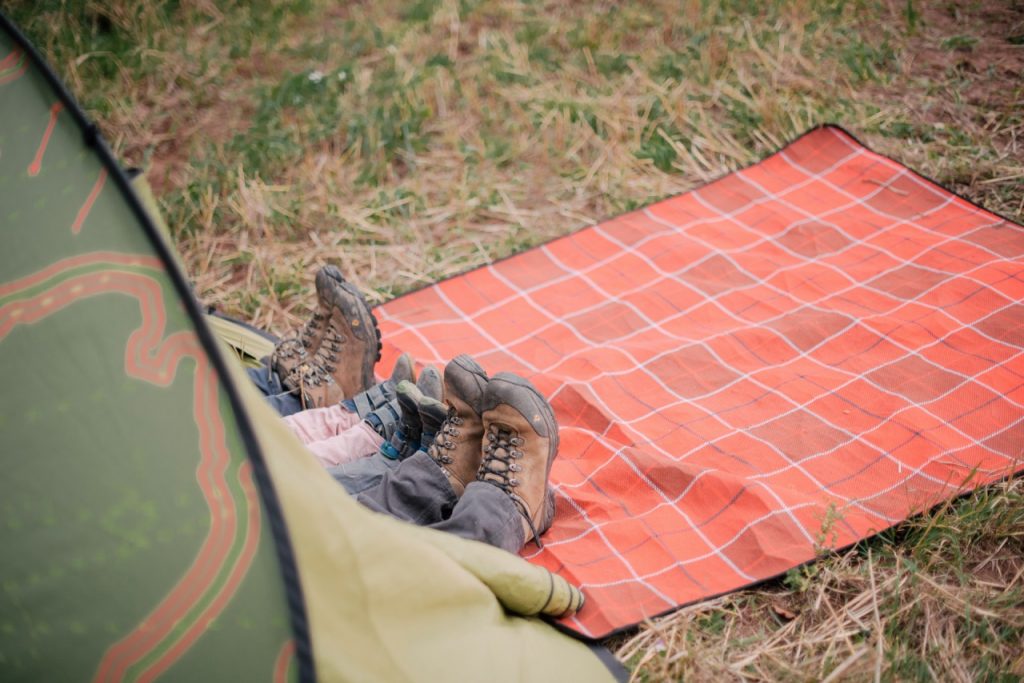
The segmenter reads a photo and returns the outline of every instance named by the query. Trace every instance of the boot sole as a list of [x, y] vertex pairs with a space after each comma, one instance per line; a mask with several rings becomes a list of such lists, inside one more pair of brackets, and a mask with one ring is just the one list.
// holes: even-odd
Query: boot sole
[[545, 493], [545, 507], [543, 515], [541, 519], [541, 525], [537, 528], [538, 536], [542, 535], [549, 530], [553, 523], [555, 515], [555, 496], [554, 491], [549, 484]]
[[[454, 387], [456, 396], [469, 405], [479, 415], [483, 414], [482, 404], [487, 385], [490, 381], [486, 372], [476, 361], [466, 354], [460, 354], [451, 360], [445, 368], [443, 385], [447, 391], [449, 387]], [[466, 396], [467, 392], [477, 394], [474, 401], [467, 400], [472, 396]]]
[[[366, 356], [362, 372], [364, 386], [371, 386], [374, 382], [373, 368], [381, 357], [382, 344], [378, 321], [366, 301], [359, 289], [343, 279], [336, 286], [349, 296], [339, 296], [336, 288], [330, 297], [332, 305], [340, 309], [347, 321], [358, 320], [360, 324], [355, 328], [350, 327], [355, 336], [365, 343], [370, 344], [376, 343], [372, 359]], [[366, 337], [372, 334], [372, 339]]]
[[423, 396], [441, 401], [443, 394], [443, 380], [437, 369], [431, 365], [427, 365], [421, 370], [420, 375], [415, 384], [417, 388], [421, 391]]
[[[482, 407], [482, 412], [495, 408], [498, 404], [505, 404], [514, 408], [536, 426], [536, 421], [530, 417], [540, 416], [541, 424], [547, 429], [547, 434], [542, 433], [538, 430], [542, 437], [549, 438], [556, 451], [559, 442], [558, 425], [552, 408], [547, 400], [536, 388], [533, 384], [526, 379], [512, 373], [504, 372], [497, 374], [489, 380]], [[528, 410], [518, 404], [516, 400], [517, 389], [526, 389], [529, 396], [533, 399]]]
[[320, 269], [317, 273], [315, 279], [315, 286], [318, 296], [322, 297], [326, 300], [333, 284], [344, 284], [346, 281], [340, 270], [336, 266], [328, 265]]
[[[377, 349], [375, 361], [379, 361], [382, 345], [378, 322], [371, 308], [360, 290], [354, 285], [346, 280], [339, 268], [333, 265], [326, 265], [318, 271], [316, 278], [316, 289], [318, 296], [323, 297], [328, 304], [338, 304], [331, 295], [335, 284], [351, 295], [357, 298], [360, 305], [369, 316], [374, 335], [377, 341]], [[344, 309], [348, 318], [355, 311]]]

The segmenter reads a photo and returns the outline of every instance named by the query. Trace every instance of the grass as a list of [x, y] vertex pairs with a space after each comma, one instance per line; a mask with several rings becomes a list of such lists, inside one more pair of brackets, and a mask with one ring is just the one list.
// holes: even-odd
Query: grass
[[[991, 0], [652, 1], [643, 3], [443, 0], [361, 3], [254, 1], [9, 0], [4, 7], [43, 50], [128, 165], [146, 165], [200, 298], [270, 330], [287, 331], [309, 311], [312, 273], [323, 262], [338, 263], [375, 302], [508, 254], [591, 222], [688, 189], [758, 159], [819, 122], [840, 122], [870, 145], [1013, 220], [1024, 221], [1024, 6]], [[641, 681], [690, 678], [1011, 680], [1024, 676], [1020, 644], [1024, 639], [1024, 490], [1017, 480], [985, 489], [767, 585], [680, 610], [608, 643]]]

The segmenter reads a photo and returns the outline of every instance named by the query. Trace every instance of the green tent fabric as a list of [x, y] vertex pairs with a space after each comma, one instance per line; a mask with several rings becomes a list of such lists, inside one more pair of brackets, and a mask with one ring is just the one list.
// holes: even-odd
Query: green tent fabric
[[561, 610], [580, 596], [563, 580], [506, 552], [373, 514], [348, 497], [316, 463], [247, 383], [233, 354], [223, 351], [193, 299], [167, 242], [92, 126], [22, 36], [0, 15], [0, 355], [5, 386], [0, 396], [0, 439], [5, 469], [0, 485], [3, 519], [0, 534], [0, 680], [423, 680], [605, 680], [612, 674], [592, 650], [533, 615]]

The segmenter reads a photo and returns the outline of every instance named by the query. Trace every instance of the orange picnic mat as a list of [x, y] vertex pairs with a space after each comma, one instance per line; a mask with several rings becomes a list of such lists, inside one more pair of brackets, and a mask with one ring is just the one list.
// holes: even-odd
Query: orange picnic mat
[[458, 353], [470, 353], [491, 373], [508, 370], [527, 376], [550, 398], [560, 423], [561, 449], [552, 471], [558, 514], [541, 550], [529, 544], [522, 555], [582, 586], [588, 602], [564, 627], [597, 638], [682, 605], [776, 576], [829, 548], [848, 546], [958, 493], [1024, 470], [1024, 229], [958, 197], [893, 161], [872, 152], [838, 127], [814, 129], [773, 156], [706, 186], [593, 226], [541, 246], [398, 298], [376, 309], [391, 360], [399, 349], [438, 367]]

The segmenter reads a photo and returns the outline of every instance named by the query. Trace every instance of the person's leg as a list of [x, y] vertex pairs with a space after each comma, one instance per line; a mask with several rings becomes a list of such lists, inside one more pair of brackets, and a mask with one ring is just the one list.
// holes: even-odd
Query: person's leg
[[479, 541], [517, 554], [523, 547], [526, 540], [522, 522], [523, 518], [519, 510], [510, 497], [499, 488], [486, 482], [476, 481], [469, 484], [455, 506], [449, 518], [430, 525], [433, 528], [471, 540]]
[[356, 498], [360, 503], [371, 509], [420, 526], [430, 526], [442, 522], [449, 517], [458, 497], [440, 467], [424, 451], [419, 451], [401, 462], [396, 467], [384, 473], [379, 484], [360, 493]]
[[295, 414], [302, 410], [301, 401], [295, 395], [288, 393], [283, 393], [265, 397], [267, 401], [276, 412], [283, 417]]
[[[500, 373], [486, 381], [482, 397], [478, 403], [482, 425], [482, 458], [473, 459], [438, 439], [427, 451], [451, 484], [453, 492], [461, 496], [450, 517], [430, 526], [470, 539], [480, 541], [517, 553], [526, 541], [533, 540], [540, 546], [540, 536], [552, 525], [554, 514], [554, 496], [549, 484], [550, 469], [558, 448], [558, 426], [551, 406], [529, 381], [510, 373]], [[461, 434], [448, 419], [442, 427], [441, 435]], [[479, 463], [472, 482], [465, 475], [455, 476], [456, 472], [467, 472], [473, 462]]]
[[322, 440], [306, 444], [309, 449], [325, 467], [337, 466], [347, 462], [369, 457], [378, 452], [384, 440], [366, 421], [362, 421], [335, 436]]
[[[398, 401], [391, 401], [372, 411], [360, 419], [358, 415], [339, 406], [327, 412], [334, 415], [336, 420], [343, 420], [350, 423], [354, 420], [358, 422], [332, 436], [318, 440], [307, 440], [306, 445], [325, 467], [336, 466], [371, 456], [380, 451], [387, 440], [391, 438], [399, 428], [401, 414]], [[311, 430], [315, 433], [329, 434], [336, 429], [329, 417], [326, 424], [317, 424], [317, 416], [313, 417]], [[306, 427], [302, 423], [302, 418], [290, 420], [291, 423], [299, 422], [300, 427]], [[298, 434], [302, 439], [310, 434]]]
[[301, 402], [298, 397], [290, 393], [282, 385], [280, 377], [271, 369], [269, 358], [262, 358], [260, 368], [246, 368], [247, 374], [256, 387], [265, 397], [268, 403], [282, 416], [292, 415], [302, 410]]
[[270, 357], [265, 357], [260, 360], [260, 367], [250, 367], [246, 368], [246, 372], [250, 379], [260, 392], [267, 396], [288, 392], [284, 387], [278, 374], [270, 367]]
[[378, 432], [390, 435], [393, 431], [385, 428], [389, 415], [381, 413], [386, 408], [397, 417], [397, 407], [395, 386], [405, 380], [413, 377], [412, 361], [408, 354], [401, 354], [390, 378], [351, 398], [336, 404], [319, 408], [311, 408], [286, 417], [285, 421], [295, 434], [306, 444], [331, 438], [358, 424], [362, 420], [369, 420]]
[[[430, 525], [445, 521], [465, 488], [465, 483], [474, 477], [483, 457], [481, 439], [483, 428], [479, 412], [488, 378], [482, 368], [468, 356], [460, 355], [447, 364], [444, 373], [444, 393], [448, 416], [436, 441], [427, 451], [417, 450], [410, 454], [402, 453], [405, 458], [396, 468], [385, 474], [378, 485], [363, 492], [357, 499], [367, 507], [416, 524]], [[403, 419], [412, 418], [414, 399], [403, 406]]]
[[246, 367], [246, 373], [252, 382], [260, 392], [266, 396], [275, 394], [280, 392], [273, 389], [275, 385], [280, 386], [279, 380], [276, 375], [268, 366], [268, 357], [263, 357], [260, 367]]
[[418, 525], [426, 526], [517, 553], [526, 541], [533, 539], [540, 545], [539, 537], [551, 525], [554, 514], [554, 498], [547, 479], [558, 448], [558, 428], [551, 406], [529, 381], [506, 372], [491, 378], [468, 356], [458, 356], [445, 369], [446, 400], [450, 410], [436, 438], [426, 451], [418, 451], [384, 474], [379, 484], [361, 493], [357, 498], [366, 507]]
[[326, 470], [349, 494], [354, 496], [378, 485], [383, 478], [385, 473], [397, 467], [401, 460], [386, 457], [382, 452], [378, 451], [369, 457], [330, 467]]
[[361, 419], [357, 413], [349, 410], [339, 404], [326, 407], [310, 409], [285, 417], [284, 421], [299, 438], [305, 444], [326, 440], [339, 435], [348, 429], [360, 423]]
[[[422, 431], [421, 439], [429, 433], [431, 440], [447, 415], [447, 406], [434, 398], [423, 394], [421, 388], [407, 380], [398, 381], [398, 398], [396, 402], [400, 409], [400, 420], [392, 436], [382, 444], [378, 452], [369, 457], [329, 468], [329, 473], [353, 496], [374, 487], [380, 483], [385, 473], [395, 468], [404, 460], [420, 449], [420, 444], [409, 440], [404, 434]], [[421, 375], [421, 382], [432, 394], [441, 395], [440, 377], [429, 365]], [[376, 420], [377, 424], [384, 428], [386, 420]], [[386, 430], [379, 428], [378, 433], [386, 434]]]
[[380, 477], [378, 484], [365, 490], [357, 496], [357, 500], [368, 508], [417, 525], [430, 527], [517, 553], [523, 547], [525, 540], [521, 513], [510, 497], [498, 487], [486, 482], [471, 482], [460, 498], [442, 469], [426, 452], [419, 451], [390, 469], [378, 456], [353, 465], [367, 463], [366, 470], [377, 469]]

